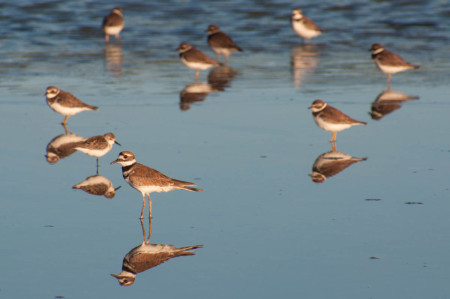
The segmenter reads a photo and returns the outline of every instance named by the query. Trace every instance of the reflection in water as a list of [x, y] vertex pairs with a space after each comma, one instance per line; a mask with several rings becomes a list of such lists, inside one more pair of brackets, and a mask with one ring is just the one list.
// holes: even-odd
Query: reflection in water
[[45, 156], [49, 163], [53, 164], [64, 158], [69, 156], [75, 152], [75, 147], [81, 142], [83, 142], [88, 139], [72, 133], [65, 127], [67, 133], [57, 136], [50, 141], [47, 146], [46, 151], [47, 152]]
[[296, 88], [301, 88], [302, 84], [309, 74], [314, 73], [318, 65], [319, 61], [319, 56], [318, 49], [317, 45], [311, 44], [301, 44], [293, 47], [291, 51], [291, 67], [294, 86]]
[[119, 275], [110, 274], [117, 279], [121, 286], [128, 286], [133, 284], [137, 274], [143, 272], [175, 257], [193, 255], [195, 254], [194, 249], [200, 248], [204, 245], [198, 245], [176, 248], [175, 246], [162, 244], [151, 244], [149, 243], [152, 232], [151, 223], [151, 218], [149, 218], [149, 231], [147, 239], [144, 225], [142, 219], [140, 219], [143, 236], [142, 243], [129, 251], [124, 257], [122, 265], [122, 271]]
[[371, 112], [369, 113], [374, 120], [378, 120], [396, 110], [400, 108], [403, 101], [419, 99], [419, 97], [415, 96], [409, 96], [403, 93], [390, 90], [385, 90], [380, 93], [372, 104], [371, 108]]
[[180, 93], [180, 109], [184, 111], [189, 110], [192, 103], [204, 101], [210, 92], [215, 91], [211, 84], [199, 82], [198, 83], [194, 83], [186, 85]]
[[322, 154], [318, 156], [313, 165], [312, 169], [313, 173], [310, 174], [312, 181], [316, 183], [320, 183], [324, 182], [327, 178], [335, 175], [342, 171], [351, 165], [357, 162], [367, 160], [367, 157], [363, 158], [359, 158], [353, 157], [344, 153], [338, 152], [333, 147], [333, 151], [327, 152]]
[[226, 66], [221, 66], [213, 69], [209, 72], [208, 77], [208, 83], [212, 85], [215, 90], [220, 91], [224, 91], [226, 87], [227, 88], [231, 87], [231, 80], [237, 75], [237, 71], [235, 71], [232, 67]]
[[122, 45], [121, 41], [116, 43], [106, 43], [105, 46], [105, 59], [106, 69], [110, 72], [111, 76], [115, 77], [119, 77], [122, 76], [122, 69], [123, 61], [124, 57], [122, 49]]
[[113, 198], [116, 192], [121, 186], [114, 188], [112, 182], [107, 178], [101, 175], [97, 175], [91, 176], [87, 178], [83, 181], [77, 184], [72, 187], [74, 189], [80, 189], [90, 194], [100, 196], [104, 196], [107, 198]]

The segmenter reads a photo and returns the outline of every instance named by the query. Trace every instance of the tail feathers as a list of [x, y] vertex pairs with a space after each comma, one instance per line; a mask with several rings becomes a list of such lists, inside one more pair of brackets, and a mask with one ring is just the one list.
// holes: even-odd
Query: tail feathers
[[199, 244], [201, 245], [188, 246], [180, 248], [181, 254], [180, 255], [184, 256], [191, 255], [195, 255], [195, 251], [192, 251], [199, 248], [203, 248], [203, 245]]
[[97, 111], [99, 108], [96, 106], [88, 105], [88, 107], [92, 110]]
[[413, 65], [413, 68], [416, 69], [420, 68], [420, 66], [418, 65]]
[[187, 186], [183, 186], [182, 188], [181, 186], [181, 189], [189, 191], [197, 192], [201, 192], [205, 190], [204, 189], [196, 188]]

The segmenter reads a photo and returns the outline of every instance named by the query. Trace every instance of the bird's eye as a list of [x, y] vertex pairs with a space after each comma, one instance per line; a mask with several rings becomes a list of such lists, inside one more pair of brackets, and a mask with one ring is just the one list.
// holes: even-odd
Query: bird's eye
[[126, 155], [122, 156], [126, 159], [128, 156]]

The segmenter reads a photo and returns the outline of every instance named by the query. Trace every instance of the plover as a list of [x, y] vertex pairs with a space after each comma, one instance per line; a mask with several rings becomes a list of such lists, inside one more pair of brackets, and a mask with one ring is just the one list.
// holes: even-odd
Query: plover
[[293, 30], [301, 37], [305, 39], [307, 44], [311, 38], [316, 37], [324, 32], [324, 30], [318, 27], [312, 20], [307, 17], [303, 15], [302, 11], [299, 9], [294, 9], [292, 12], [291, 22]]
[[372, 60], [374, 60], [378, 68], [384, 73], [388, 75], [387, 80], [388, 90], [390, 87], [390, 81], [391, 75], [396, 73], [411, 69], [416, 69], [420, 67], [418, 65], [414, 65], [404, 61], [400, 56], [384, 48], [381, 44], [376, 43], [371, 46], [372, 47], [368, 50], [372, 52]]
[[49, 86], [46, 90], [46, 96], [47, 104], [55, 111], [65, 116], [65, 118], [62, 123], [64, 127], [69, 117], [83, 111], [98, 110], [98, 107], [93, 106], [85, 103], [80, 100], [70, 93], [63, 90], [61, 90], [54, 86]]
[[220, 30], [219, 26], [212, 24], [208, 26], [206, 31], [208, 34], [208, 39], [207, 37], [208, 44], [211, 48], [217, 55], [217, 61], [220, 61], [220, 54], [223, 54], [225, 58], [225, 66], [228, 62], [228, 56], [233, 53], [237, 51], [242, 51], [242, 49], [234, 43], [230, 36]]
[[111, 164], [117, 163], [122, 165], [122, 171], [125, 181], [132, 187], [141, 192], [143, 199], [143, 204], [140, 217], [142, 219], [146, 203], [145, 198], [146, 194], [148, 196], [149, 204], [149, 217], [151, 217], [151, 212], [152, 202], [149, 195], [153, 192], [166, 192], [178, 189], [197, 192], [199, 191], [203, 191], [203, 189], [193, 188], [197, 184], [189, 182], [177, 180], [169, 177], [156, 170], [142, 164], [136, 162], [135, 155], [129, 151], [122, 151], [116, 160], [111, 162]]
[[220, 63], [212, 59], [202, 52], [194, 47], [187, 43], [182, 42], [177, 49], [180, 53], [179, 55], [182, 62], [188, 67], [197, 71], [195, 75], [197, 82], [199, 78], [199, 70], [205, 70], [210, 68], [214, 66], [219, 66]]
[[103, 156], [111, 150], [114, 143], [120, 146], [120, 145], [116, 140], [114, 133], [107, 133], [103, 135], [94, 136], [89, 138], [83, 142], [79, 143], [75, 148], [76, 150], [84, 153], [90, 156], [93, 156], [97, 158], [97, 170], [98, 168], [98, 158]]
[[122, 8], [117, 7], [113, 9], [111, 13], [104, 17], [102, 24], [102, 28], [105, 34], [105, 39], [108, 43], [109, 39], [109, 35], [114, 35], [116, 39], [120, 39], [119, 33], [123, 30], [124, 24], [123, 12]]
[[337, 132], [347, 129], [354, 125], [367, 125], [367, 123], [360, 121], [355, 120], [345, 114], [339, 110], [319, 99], [316, 99], [308, 109], [312, 110], [313, 117], [317, 125], [324, 130], [332, 132], [332, 136], [330, 140], [330, 144], [336, 141], [336, 136]]

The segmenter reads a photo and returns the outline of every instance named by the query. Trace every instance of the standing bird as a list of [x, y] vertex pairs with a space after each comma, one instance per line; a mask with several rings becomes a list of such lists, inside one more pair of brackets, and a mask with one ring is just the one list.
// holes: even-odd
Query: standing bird
[[120, 39], [119, 33], [123, 30], [124, 24], [124, 20], [122, 10], [122, 8], [115, 7], [111, 12], [111, 13], [104, 17], [102, 24], [102, 28], [105, 34], [105, 39], [107, 43], [109, 40], [109, 35], [114, 35], [116, 39]]
[[313, 117], [317, 125], [324, 130], [332, 132], [332, 136], [329, 143], [332, 143], [336, 141], [336, 136], [337, 132], [347, 129], [354, 125], [367, 125], [367, 123], [355, 120], [345, 114], [339, 110], [319, 99], [316, 99], [308, 109], [312, 110]]
[[321, 34], [326, 31], [317, 26], [312, 20], [302, 14], [302, 11], [299, 9], [294, 9], [292, 12], [291, 22], [293, 30], [301, 37], [305, 39], [307, 44], [309, 41], [309, 39], [313, 38]]
[[145, 198], [146, 194], [148, 196], [149, 204], [149, 217], [151, 217], [152, 202], [150, 198], [150, 193], [155, 192], [166, 192], [178, 189], [197, 192], [204, 190], [202, 189], [193, 188], [196, 184], [189, 182], [173, 179], [165, 175], [158, 171], [137, 162], [133, 153], [129, 151], [122, 151], [116, 160], [111, 162], [111, 164], [118, 163], [122, 165], [122, 171], [125, 181], [132, 187], [141, 192], [143, 199], [143, 204], [140, 217], [142, 219], [146, 203]]
[[116, 141], [114, 133], [107, 133], [103, 135], [94, 136], [89, 138], [83, 142], [79, 143], [75, 148], [75, 149], [84, 153], [90, 156], [93, 156], [97, 158], [97, 170], [98, 168], [98, 158], [105, 155], [111, 150], [114, 143], [120, 146], [120, 144]]
[[388, 75], [387, 80], [388, 89], [390, 89], [390, 79], [392, 74], [404, 71], [410, 69], [416, 69], [420, 67], [418, 65], [414, 65], [404, 61], [400, 56], [384, 48], [381, 44], [376, 43], [371, 46], [372, 47], [368, 50], [372, 52], [372, 60], [374, 60], [380, 70], [384, 73]]
[[182, 62], [188, 67], [196, 70], [196, 80], [198, 82], [199, 70], [205, 70], [210, 68], [214, 66], [219, 66], [220, 63], [212, 59], [202, 52], [194, 47], [187, 43], [182, 42], [177, 49], [180, 53], [179, 55]]
[[208, 39], [207, 37], [208, 44], [217, 55], [217, 61], [220, 61], [220, 54], [223, 54], [225, 57], [225, 65], [229, 64], [228, 63], [228, 56], [233, 53], [237, 51], [243, 51], [240, 47], [236, 45], [230, 36], [220, 30], [219, 26], [211, 24], [213, 25], [209, 25], [206, 31], [208, 34]]
[[49, 86], [46, 90], [46, 100], [48, 105], [55, 111], [65, 116], [65, 118], [62, 123], [64, 127], [69, 117], [78, 113], [82, 111], [89, 110], [98, 110], [98, 107], [93, 106], [85, 103], [80, 100], [70, 93], [65, 91], [61, 90], [54, 86]]

